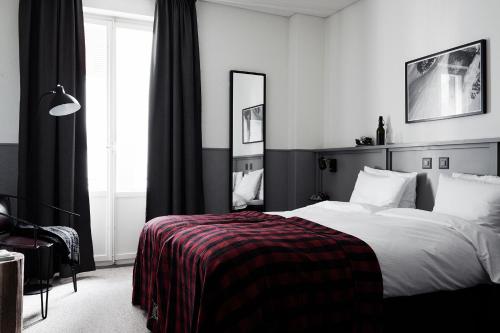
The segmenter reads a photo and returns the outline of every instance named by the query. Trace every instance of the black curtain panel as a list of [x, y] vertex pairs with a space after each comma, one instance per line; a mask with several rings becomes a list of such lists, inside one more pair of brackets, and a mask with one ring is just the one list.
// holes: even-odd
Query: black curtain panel
[[[77, 230], [80, 240], [80, 271], [95, 270], [91, 235], [87, 171], [86, 115], [85, 108], [85, 48], [82, 0], [20, 0], [19, 11], [20, 72], [21, 80], [19, 143], [19, 164], [18, 195], [77, 212], [81, 215], [72, 225], [67, 217], [33, 203], [19, 201], [18, 214], [22, 217], [44, 226], [57, 225], [72, 226]], [[40, 99], [43, 94], [54, 89], [57, 83], [63, 85], [66, 91], [78, 100], [82, 107], [76, 114], [60, 117], [53, 117], [48, 114], [50, 97]]]
[[202, 169], [201, 104], [200, 66], [195, 0], [156, 0], [150, 91], [149, 123], [148, 175], [146, 220], [159, 216], [173, 214], [195, 214], [204, 212]]

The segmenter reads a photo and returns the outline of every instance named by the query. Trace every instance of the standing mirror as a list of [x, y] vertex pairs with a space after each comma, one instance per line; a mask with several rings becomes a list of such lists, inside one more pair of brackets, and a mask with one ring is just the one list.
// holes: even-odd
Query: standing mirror
[[231, 196], [230, 200], [232, 211], [250, 210], [263, 211], [265, 206], [264, 189], [265, 141], [266, 95], [266, 78], [265, 74], [238, 71], [230, 71], [230, 137], [231, 159], [230, 190]]

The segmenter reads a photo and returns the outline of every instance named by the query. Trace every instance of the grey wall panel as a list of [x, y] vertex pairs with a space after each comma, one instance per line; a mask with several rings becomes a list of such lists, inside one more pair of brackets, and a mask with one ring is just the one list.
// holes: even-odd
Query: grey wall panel
[[[211, 148], [203, 148], [203, 157], [205, 204], [207, 213], [224, 213], [229, 212], [230, 207], [229, 198], [229, 184], [230, 176], [229, 165], [230, 153], [229, 149]], [[280, 211], [288, 209], [290, 192], [289, 189], [289, 175], [290, 151], [282, 150], [266, 150], [266, 164], [264, 168], [265, 182], [266, 180], [265, 193], [266, 211]], [[315, 171], [303, 169], [301, 173], [305, 174], [310, 174]], [[304, 158], [298, 157], [294, 159], [303, 164]], [[309, 151], [309, 154], [313, 155], [315, 154]], [[301, 187], [301, 181], [299, 181], [299, 187]]]
[[268, 211], [282, 211], [288, 209], [288, 197], [290, 192], [288, 181], [289, 151], [283, 150], [266, 150], [265, 181], [265, 199], [266, 205], [265, 209]]
[[[414, 172], [418, 172], [417, 189], [417, 208], [427, 210], [433, 210], [435, 196], [438, 185], [438, 181], [440, 173], [449, 174], [454, 172], [496, 175], [498, 174], [498, 143], [480, 143], [478, 144], [463, 144], [436, 146], [429, 146], [402, 148], [389, 149], [389, 156], [390, 168], [395, 171]], [[449, 157], [449, 169], [439, 169], [439, 157]], [[432, 158], [432, 169], [422, 169], [422, 158]]]
[[288, 182], [289, 186], [288, 201], [288, 209], [293, 209], [303, 207], [311, 203], [308, 198], [316, 192], [316, 181], [315, 177], [316, 163], [316, 155], [314, 151], [296, 150], [288, 152]]
[[229, 170], [230, 153], [229, 149], [217, 149], [203, 148], [203, 167], [204, 185], [205, 207], [207, 213], [224, 213], [229, 212], [230, 207], [229, 198], [229, 186], [230, 168]]
[[317, 169], [319, 190], [329, 195], [331, 200], [340, 201], [349, 201], [351, 195], [359, 172], [365, 165], [376, 168], [387, 169], [387, 150], [383, 148], [363, 149], [352, 148], [349, 150], [322, 150], [317, 153], [317, 158], [322, 157], [337, 159], [337, 172], [330, 172], [328, 168], [321, 171]]
[[0, 144], [0, 193], [17, 194], [17, 186], [18, 164], [18, 144]]

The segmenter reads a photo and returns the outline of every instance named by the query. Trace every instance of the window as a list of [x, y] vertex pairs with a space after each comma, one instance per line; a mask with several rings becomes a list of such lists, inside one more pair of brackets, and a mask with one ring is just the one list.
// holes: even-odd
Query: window
[[117, 193], [146, 192], [148, 108], [150, 66], [151, 58], [152, 30], [151, 24], [126, 20], [86, 17], [85, 27], [87, 71], [87, 117], [88, 163], [89, 191], [94, 192], [102, 192], [114, 189]]
[[130, 260], [134, 258], [139, 234], [145, 220], [147, 159], [148, 104], [152, 38], [152, 20], [135, 20], [91, 13], [88, 8], [85, 14], [86, 59], [87, 69], [86, 85], [87, 91], [87, 121], [88, 171], [91, 223], [95, 261], [112, 263], [116, 260]]

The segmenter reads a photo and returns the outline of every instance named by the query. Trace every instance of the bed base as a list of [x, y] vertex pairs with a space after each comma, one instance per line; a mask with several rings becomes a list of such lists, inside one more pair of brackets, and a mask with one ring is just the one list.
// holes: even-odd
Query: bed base
[[384, 299], [384, 332], [500, 332], [500, 285], [481, 285], [476, 287], [454, 291], [439, 292], [406, 297], [399, 297]]

